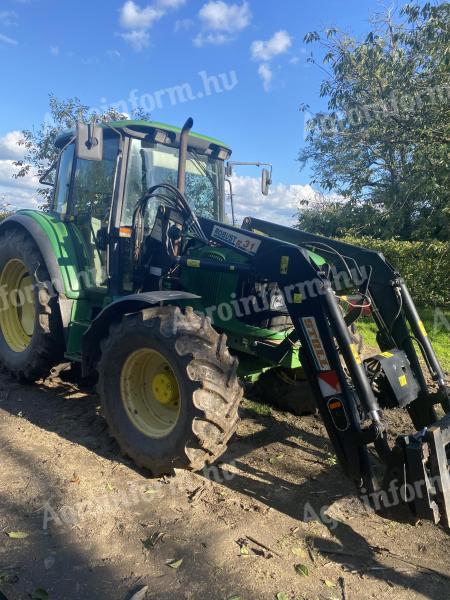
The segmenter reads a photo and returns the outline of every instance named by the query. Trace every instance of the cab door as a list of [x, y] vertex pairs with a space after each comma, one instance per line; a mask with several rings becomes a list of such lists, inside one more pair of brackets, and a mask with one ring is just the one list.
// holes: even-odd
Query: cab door
[[74, 235], [82, 268], [80, 275], [84, 287], [88, 290], [107, 293], [108, 289], [108, 243], [119, 150], [119, 144], [118, 137], [105, 138], [103, 146], [103, 159], [100, 161], [75, 158], [73, 170], [67, 216], [69, 221], [73, 224]]

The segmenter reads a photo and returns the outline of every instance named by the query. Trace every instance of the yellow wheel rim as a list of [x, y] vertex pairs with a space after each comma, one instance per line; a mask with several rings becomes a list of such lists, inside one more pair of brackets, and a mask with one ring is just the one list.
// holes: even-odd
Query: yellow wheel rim
[[180, 414], [180, 395], [179, 386], [175, 375], [168, 361], [158, 352], [147, 347], [136, 351], [128, 357], [122, 369], [120, 381], [122, 402], [129, 418], [135, 427], [148, 437], [159, 438], [166, 436], [174, 429]]
[[12, 351], [19, 353], [25, 351], [30, 345], [34, 330], [36, 313], [34, 288], [32, 280], [23, 262], [18, 259], [13, 259], [6, 264], [2, 272], [0, 280], [0, 287], [3, 297], [3, 305], [0, 309], [0, 327], [5, 340]]

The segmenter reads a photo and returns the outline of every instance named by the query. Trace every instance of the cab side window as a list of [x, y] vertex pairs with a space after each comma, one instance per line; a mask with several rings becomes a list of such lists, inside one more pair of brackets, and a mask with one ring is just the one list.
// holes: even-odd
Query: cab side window
[[98, 242], [100, 230], [108, 228], [113, 195], [119, 145], [118, 138], [104, 140], [103, 161], [92, 161], [77, 159], [73, 181], [72, 199], [70, 205], [70, 213], [76, 226], [82, 237], [84, 244], [85, 265], [90, 281], [86, 287], [90, 288], [105, 289], [107, 285], [106, 262], [106, 251]]
[[117, 139], [107, 139], [104, 143], [104, 153], [102, 161], [91, 161], [79, 159], [76, 162], [76, 168], [74, 178], [72, 216], [87, 216], [92, 219], [100, 220], [104, 223], [108, 223], [112, 199], [118, 149], [118, 143]]

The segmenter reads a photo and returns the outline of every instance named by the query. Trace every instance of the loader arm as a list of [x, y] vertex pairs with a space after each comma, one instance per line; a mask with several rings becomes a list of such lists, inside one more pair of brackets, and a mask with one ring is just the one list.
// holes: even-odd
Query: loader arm
[[[220, 242], [251, 258], [250, 268], [255, 277], [277, 282], [284, 295], [286, 305], [295, 330], [283, 343], [301, 342], [301, 360], [315, 395], [319, 410], [343, 470], [352, 479], [360, 493], [382, 512], [392, 504], [389, 492], [399, 489], [395, 496], [402, 503], [402, 492], [409, 483], [418, 491], [418, 496], [406, 501], [413, 518], [425, 517], [450, 523], [450, 478], [448, 470], [447, 446], [450, 442], [450, 416], [436, 423], [435, 404], [440, 403], [448, 411], [449, 395], [444, 383], [444, 374], [427, 338], [407, 289], [398, 275], [381, 254], [247, 217], [243, 223], [246, 231], [206, 219], [200, 219], [204, 234], [213, 242]], [[375, 395], [367, 362], [363, 361], [351, 338], [346, 318], [343, 314], [330, 272], [314, 262], [309, 252], [312, 246], [324, 256], [330, 255], [362, 276], [359, 282], [372, 304], [372, 313], [379, 328], [380, 354], [374, 359], [391, 386], [389, 403], [408, 410], [415, 429], [411, 436], [400, 436], [392, 449], [388, 441], [387, 428], [380, 405], [380, 395]], [[429, 389], [414, 347], [407, 319], [424, 353], [439, 391], [435, 394]], [[249, 265], [221, 263], [220, 269], [248, 273]], [[198, 262], [192, 268], [216, 269], [217, 265]], [[184, 257], [177, 257], [174, 261], [188, 268], [192, 266]]]

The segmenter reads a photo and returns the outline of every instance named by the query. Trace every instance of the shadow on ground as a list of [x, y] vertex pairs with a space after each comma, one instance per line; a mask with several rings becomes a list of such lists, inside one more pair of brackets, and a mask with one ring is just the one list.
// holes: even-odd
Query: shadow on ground
[[[0, 383], [3, 390], [0, 401], [0, 445], [2, 452], [0, 495], [0, 521], [3, 532], [22, 529], [31, 533], [25, 540], [11, 540], [6, 537], [0, 556], [0, 587], [9, 600], [29, 599], [34, 589], [41, 587], [49, 591], [50, 599], [73, 600], [89, 598], [120, 600], [128, 598], [143, 585], [150, 586], [146, 597], [161, 600], [210, 598], [224, 600], [236, 594], [245, 600], [271, 599], [278, 588], [270, 578], [291, 586], [292, 598], [296, 592], [291, 562], [272, 556], [272, 563], [262, 558], [256, 563], [242, 561], [235, 541], [251, 526], [277, 538], [280, 527], [289, 532], [303, 527], [307, 503], [319, 514], [321, 508], [352, 494], [353, 490], [336, 465], [329, 464], [329, 444], [317, 419], [309, 416], [302, 430], [300, 418], [288, 422], [274, 418], [252, 416], [244, 412], [244, 427], [222, 460], [220, 484], [196, 475], [178, 475], [187, 489], [159, 497], [143, 507], [137, 505], [72, 526], [42, 528], [42, 506], [48, 498], [57, 506], [70, 502], [75, 488], [78, 495], [90, 494], [95, 502], [95, 486], [105, 480], [118, 488], [130, 480], [143, 484], [148, 481], [147, 474], [137, 471], [128, 459], [121, 457], [117, 445], [110, 439], [100, 414], [97, 397], [71, 383], [61, 382], [56, 385], [22, 386], [2, 377]], [[336, 569], [348, 569], [348, 564], [375, 581], [386, 582], [408, 595], [412, 593], [435, 600], [447, 598], [450, 581], [445, 574], [397, 562], [391, 567], [373, 544], [348, 521], [337, 519], [337, 528], [319, 536], [305, 526], [300, 532], [326, 570], [324, 556], [331, 557]], [[154, 531], [164, 532], [163, 542], [154, 550], [143, 549], [142, 541]], [[301, 582], [300, 588], [311, 598], [319, 596], [312, 578]], [[190, 500], [197, 492], [204, 485], [211, 496], [195, 504]], [[72, 472], [86, 482], [86, 490], [66, 482]], [[183, 566], [178, 570], [170, 569], [164, 561], [183, 557]], [[409, 539], [430, 531], [408, 528]]]

